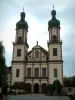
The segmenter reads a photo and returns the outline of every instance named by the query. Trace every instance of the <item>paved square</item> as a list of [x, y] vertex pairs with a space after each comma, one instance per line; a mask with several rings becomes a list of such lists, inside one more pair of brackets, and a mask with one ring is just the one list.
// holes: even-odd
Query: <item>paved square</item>
[[18, 95], [16, 96], [8, 96], [8, 99], [6, 100], [71, 100], [66, 96], [50, 96], [38, 95], [31, 95], [33, 96], [29, 95]]

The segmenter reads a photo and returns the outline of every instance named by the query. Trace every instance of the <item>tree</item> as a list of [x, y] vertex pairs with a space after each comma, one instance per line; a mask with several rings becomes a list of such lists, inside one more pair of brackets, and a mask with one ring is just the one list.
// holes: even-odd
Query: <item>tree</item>
[[1, 91], [0, 92], [2, 92], [2, 90], [5, 86], [7, 82], [6, 80], [7, 78], [7, 73], [6, 69], [7, 69], [5, 62], [5, 49], [1, 41], [0, 44], [0, 89]]
[[74, 86], [75, 88], [75, 76], [73, 76], [71, 80], [73, 88]]
[[62, 90], [62, 86], [59, 80], [55, 80], [53, 83], [53, 90], [55, 93], [55, 90], [57, 94], [60, 94]]
[[71, 76], [73, 77], [64, 77], [63, 82], [64, 80], [64, 86], [67, 87], [75, 87], [75, 76]]
[[23, 82], [15, 82], [11, 87], [11, 89], [15, 89], [15, 92], [17, 88], [19, 91], [22, 90], [26, 90], [26, 84]]

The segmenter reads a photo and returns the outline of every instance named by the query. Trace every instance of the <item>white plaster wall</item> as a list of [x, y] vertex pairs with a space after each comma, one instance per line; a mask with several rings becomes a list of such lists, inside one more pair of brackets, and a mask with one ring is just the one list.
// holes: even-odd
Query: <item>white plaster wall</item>
[[34, 77], [35, 69], [36, 68], [38, 68], [39, 70], [39, 75], [40, 77], [40, 63], [37, 63], [33, 65], [33, 75]]
[[47, 80], [43, 80], [42, 79], [41, 84], [46, 83], [47, 85]]
[[58, 27], [58, 39], [60, 42], [60, 29]]
[[[24, 51], [25, 53], [24, 48], [26, 46], [22, 45], [16, 45], [14, 46], [14, 50], [13, 54], [14, 52], [13, 57], [14, 62], [15, 60], [18, 61], [23, 61], [24, 59]], [[21, 49], [21, 57], [17, 57], [17, 49]]]
[[51, 28], [49, 28], [49, 40], [51, 43]]
[[26, 41], [28, 34], [27, 30], [25, 28], [24, 30], [24, 43]]
[[40, 85], [40, 83], [38, 79], [36, 79], [33, 81], [33, 86], [36, 82], [37, 83]]
[[[35, 69], [35, 68], [39, 68], [39, 77], [40, 75], [40, 63], [34, 63], [33, 66], [31, 62], [29, 65], [29, 62], [26, 66], [26, 72], [27, 72], [27, 68], [31, 68], [31, 77], [32, 75], [32, 65], [33, 67], [33, 77], [34, 75], [35, 71], [34, 73]], [[42, 68], [46, 68], [46, 77], [47, 75], [47, 63], [42, 63], [41, 66], [41, 77], [42, 75]], [[27, 73], [25, 74], [27, 75]]]
[[[33, 82], [33, 84], [37, 83], [40, 84], [39, 79], [34, 79]], [[28, 83], [32, 84], [32, 79], [28, 79], [27, 78], [26, 83]], [[41, 84], [46, 83], [47, 85], [47, 79], [42, 79]]]
[[55, 35], [57, 36], [57, 28], [52, 28], [52, 36]]
[[[58, 36], [57, 35], [57, 28], [55, 26], [54, 28], [50, 29], [52, 28], [49, 28], [49, 41], [51, 42], [53, 34], [54, 35]], [[52, 35], [51, 36], [51, 34], [52, 34]]]
[[41, 66], [41, 77], [42, 75], [42, 68], [46, 68], [46, 77], [47, 75], [47, 63], [42, 63]]
[[28, 64], [26, 66], [26, 77], [27, 75], [27, 68], [31, 68], [31, 78], [32, 76], [32, 63]]
[[[12, 66], [12, 84], [14, 84], [14, 82], [20, 82], [24, 81], [24, 64], [18, 63], [14, 64]], [[16, 77], [16, 69], [20, 69], [20, 73], [19, 77]]]
[[[49, 83], [52, 84], [54, 80], [58, 79], [61, 83], [62, 85], [62, 64], [49, 64]], [[55, 67], [57, 70], [57, 78], [54, 77], [54, 71]]]
[[[51, 43], [51, 34], [54, 35], [56, 35], [56, 37], [58, 33], [58, 40], [60, 41], [60, 28], [56, 29], [58, 28], [52, 28], [52, 31], [51, 28], [49, 28], [49, 39]], [[54, 31], [55, 31], [55, 32], [54, 33]]]
[[[28, 61], [40, 61], [40, 60], [42, 61], [46, 61], [46, 56], [39, 48], [37, 49], [32, 51], [32, 52], [28, 57]], [[39, 52], [39, 58], [36, 58], [35, 55], [35, 51], [38, 50]], [[37, 45], [36, 47], [38, 47]], [[32, 57], [29, 57], [30, 56]]]
[[[26, 67], [26, 72], [27, 72], [27, 68], [31, 68], [31, 77], [32, 75], [32, 67], [33, 65], [33, 76], [34, 78], [35, 68], [39, 68], [39, 77], [40, 75], [40, 64], [38, 63], [39, 64], [36, 63], [32, 65], [33, 64], [31, 63], [29, 64], [27, 64]], [[25, 74], [27, 75], [27, 73]]]
[[[52, 60], [61, 60], [61, 53], [62, 51], [61, 50], [61, 46], [63, 45], [58, 44], [60, 45], [56, 44], [58, 45], [54, 44], [50, 44], [49, 47], [49, 59]], [[57, 48], [57, 56], [53, 56], [53, 48]]]

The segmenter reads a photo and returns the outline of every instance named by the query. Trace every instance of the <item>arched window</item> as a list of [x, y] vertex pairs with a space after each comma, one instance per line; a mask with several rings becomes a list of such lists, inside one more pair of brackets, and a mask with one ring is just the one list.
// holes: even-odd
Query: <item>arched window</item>
[[21, 36], [19, 36], [18, 39], [18, 43], [22, 43], [23, 41]]
[[57, 41], [57, 36], [55, 35], [53, 35], [52, 39], [53, 41]]
[[37, 49], [35, 52], [35, 57], [38, 58], [39, 58], [39, 51]]

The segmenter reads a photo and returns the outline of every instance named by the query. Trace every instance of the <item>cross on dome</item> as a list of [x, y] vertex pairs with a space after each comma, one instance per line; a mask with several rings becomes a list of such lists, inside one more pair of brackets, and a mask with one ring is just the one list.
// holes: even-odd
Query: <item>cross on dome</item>
[[24, 6], [23, 8], [23, 13], [24, 11]]
[[54, 3], [53, 5], [53, 11], [54, 9]]
[[37, 44], [38, 46], [38, 42], [37, 40]]

